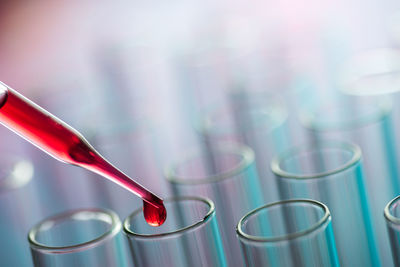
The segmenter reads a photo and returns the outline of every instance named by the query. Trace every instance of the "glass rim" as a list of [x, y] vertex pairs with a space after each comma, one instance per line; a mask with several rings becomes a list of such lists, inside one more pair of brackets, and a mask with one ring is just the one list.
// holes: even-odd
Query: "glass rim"
[[[269, 92], [254, 92], [249, 95], [253, 98], [257, 96], [262, 97], [267, 97], [270, 105], [266, 106], [270, 108], [272, 105], [274, 111], [278, 110], [280, 112], [273, 112], [269, 111], [268, 114], [273, 114], [277, 118], [277, 122], [272, 126], [265, 124], [257, 125], [253, 129], [260, 131], [271, 132], [276, 129], [283, 125], [287, 120], [289, 115], [287, 107], [283, 102], [280, 95]], [[204, 110], [204, 115], [199, 118], [195, 119], [194, 127], [197, 132], [204, 138], [207, 136], [214, 136], [219, 137], [226, 136], [232, 133], [223, 128], [218, 127], [214, 130], [208, 125], [209, 119], [213, 115], [225, 109], [227, 105], [223, 103], [222, 105], [213, 105]], [[240, 129], [238, 133], [242, 134], [248, 131]]]
[[208, 212], [203, 216], [203, 218], [194, 223], [191, 224], [173, 231], [169, 231], [164, 233], [154, 234], [140, 234], [135, 232], [131, 230], [129, 222], [132, 218], [136, 216], [142, 212], [142, 208], [139, 208], [129, 215], [124, 221], [123, 225], [123, 229], [125, 234], [136, 239], [158, 239], [167, 238], [172, 236], [181, 234], [199, 227], [205, 223], [209, 221], [209, 220], [215, 212], [215, 206], [213, 201], [208, 198], [203, 197], [191, 196], [180, 196], [178, 197], [169, 197], [164, 199], [164, 203], [167, 202], [174, 202], [191, 200], [194, 201], [199, 201], [206, 204], [209, 208]]
[[381, 121], [391, 113], [393, 108], [393, 103], [391, 99], [383, 96], [374, 103], [374, 109], [370, 113], [364, 114], [358, 118], [347, 121], [341, 120], [326, 123], [322, 123], [316, 119], [316, 113], [321, 110], [320, 108], [316, 110], [312, 111], [307, 111], [303, 110], [300, 114], [300, 121], [303, 126], [307, 129], [318, 132], [333, 131], [351, 130], [356, 128], [361, 127], [374, 123]]
[[[286, 241], [298, 238], [306, 235], [314, 231], [320, 227], [331, 218], [330, 212], [327, 206], [321, 202], [315, 200], [309, 199], [288, 199], [267, 204], [257, 208], [249, 212], [240, 219], [236, 227], [236, 231], [239, 237], [245, 239], [249, 241], [258, 242], [275, 242]], [[262, 210], [267, 209], [274, 206], [277, 206], [289, 203], [305, 203], [320, 207], [324, 212], [323, 216], [315, 223], [313, 225], [306, 229], [292, 233], [286, 234], [280, 236], [272, 237], [264, 237], [252, 235], [248, 234], [243, 231], [242, 226], [246, 219]]]
[[[357, 164], [361, 159], [362, 155], [361, 148], [356, 144], [349, 142], [337, 141], [333, 141], [324, 141], [322, 144], [323, 149], [319, 148], [313, 149], [313, 147], [309, 145], [305, 145], [292, 148], [287, 150], [281, 154], [273, 158], [270, 165], [271, 171], [280, 178], [285, 179], [296, 179], [300, 180], [321, 178], [335, 174], [339, 173]], [[329, 170], [311, 174], [297, 174], [287, 171], [283, 170], [280, 165], [282, 161], [290, 156], [299, 154], [299, 153], [307, 151], [322, 151], [324, 148], [340, 148], [348, 151], [353, 153], [351, 159], [346, 162], [338, 167]]]
[[400, 195], [394, 198], [385, 206], [384, 211], [384, 217], [386, 218], [387, 222], [394, 223], [392, 224], [400, 225], [400, 217], [397, 217], [393, 215], [390, 211], [390, 209], [396, 202], [400, 200]]
[[200, 151], [193, 152], [179, 161], [166, 167], [164, 173], [164, 174], [168, 182], [175, 184], [188, 185], [196, 185], [214, 183], [227, 179], [234, 177], [237, 174], [249, 167], [255, 158], [254, 151], [249, 147], [245, 145], [237, 143], [226, 143], [217, 145], [218, 150], [219, 152], [235, 154], [235, 155], [240, 156], [240, 160], [234, 167], [218, 173], [209, 175], [205, 175], [200, 177], [196, 177], [192, 175], [186, 175], [182, 176], [177, 174], [176, 171], [179, 166], [181, 166], [189, 161], [198, 157]]
[[[122, 225], [120, 220], [117, 214], [111, 210], [96, 208], [84, 208], [80, 209], [77, 209], [64, 212], [46, 218], [35, 225], [31, 229], [28, 233], [28, 240], [31, 248], [48, 253], [57, 254], [79, 252], [91, 248], [95, 247], [110, 238], [114, 237], [121, 229]], [[101, 213], [105, 215], [111, 219], [111, 223], [109, 229], [99, 236], [88, 241], [80, 243], [74, 245], [64, 246], [49, 246], [42, 243], [36, 240], [36, 236], [39, 231], [40, 233], [40, 228], [49, 223], [52, 227], [58, 223], [70, 218], [77, 214], [82, 213], [82, 212]]]

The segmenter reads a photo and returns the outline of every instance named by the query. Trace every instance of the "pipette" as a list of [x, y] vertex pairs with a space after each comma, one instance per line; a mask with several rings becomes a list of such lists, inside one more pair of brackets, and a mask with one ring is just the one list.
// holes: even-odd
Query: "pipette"
[[97, 152], [79, 132], [64, 122], [3, 83], [0, 81], [0, 123], [30, 142], [53, 157], [63, 162], [82, 167], [109, 179], [140, 197], [143, 201], [143, 213], [146, 220], [151, 226], [159, 226], [166, 220], [166, 212], [162, 199], [158, 197], [116, 168]]

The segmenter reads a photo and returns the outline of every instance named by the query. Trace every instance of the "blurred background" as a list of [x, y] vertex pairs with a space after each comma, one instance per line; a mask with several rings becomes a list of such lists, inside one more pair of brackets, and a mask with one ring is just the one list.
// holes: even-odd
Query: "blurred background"
[[[164, 168], [187, 153], [192, 148], [200, 148], [215, 125], [227, 128], [232, 125], [212, 121], [220, 115], [212, 112], [228, 107], [227, 113], [231, 114], [238, 110], [235, 100], [258, 98], [257, 104], [249, 100], [247, 104], [256, 106], [263, 101], [277, 100], [262, 112], [272, 112], [272, 123], [285, 127], [285, 139], [278, 133], [280, 144], [266, 158], [290, 146], [311, 142], [307, 131], [307, 113], [334, 103], [355, 103], [372, 98], [367, 96], [344, 96], [342, 91], [354, 94], [381, 94], [391, 92], [386, 100], [390, 102], [393, 132], [389, 146], [393, 148], [390, 153], [398, 154], [396, 138], [400, 134], [399, 97], [395, 92], [400, 86], [400, 4], [396, 1], [358, 0], [320, 1], [315, 0], [295, 1], [224, 1], [94, 1], [12, 1], [2, 0], [0, 6], [0, 80], [39, 104], [77, 129], [103, 154], [118, 167], [161, 196], [172, 195], [163, 176]], [[12, 240], [18, 234], [24, 243], [20, 255], [27, 255], [26, 264], [30, 264], [28, 244], [25, 240], [28, 229], [45, 217], [69, 209], [94, 206], [112, 208], [123, 219], [142, 203], [110, 182], [80, 169], [57, 162], [5, 128], [0, 126], [0, 179], [7, 180], [10, 176], [18, 176], [22, 182], [1, 191], [1, 231], [9, 230], [11, 220], [16, 229], [8, 233]], [[0, 251], [2, 266], [19, 266], [23, 257], [15, 259]], [[259, 174], [269, 176], [269, 162], [257, 162]], [[355, 112], [345, 109], [344, 117]]]

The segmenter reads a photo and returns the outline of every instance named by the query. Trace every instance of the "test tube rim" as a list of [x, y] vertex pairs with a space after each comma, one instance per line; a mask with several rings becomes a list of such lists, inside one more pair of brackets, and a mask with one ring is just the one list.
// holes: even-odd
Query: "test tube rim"
[[281, 168], [280, 163], [281, 161], [291, 155], [297, 154], [301, 152], [308, 151], [318, 151], [322, 149], [313, 149], [313, 147], [309, 145], [305, 145], [294, 147], [285, 151], [279, 155], [275, 156], [272, 160], [270, 166], [271, 170], [274, 174], [280, 178], [285, 179], [294, 179], [298, 180], [315, 179], [322, 178], [336, 174], [344, 171], [356, 165], [360, 162], [362, 157], [362, 153], [361, 149], [357, 144], [349, 142], [335, 141], [329, 140], [322, 143], [325, 148], [328, 146], [333, 147], [340, 148], [352, 152], [352, 157], [344, 164], [334, 169], [312, 174], [297, 174], [286, 171]]
[[191, 196], [181, 196], [179, 197], [170, 197], [164, 199], [164, 203], [189, 200], [200, 201], [208, 205], [209, 206], [209, 210], [202, 219], [188, 226], [181, 228], [177, 230], [164, 233], [156, 234], [150, 235], [152, 234], [140, 234], [133, 231], [129, 228], [130, 226], [129, 222], [132, 218], [136, 216], [143, 210], [140, 208], [136, 210], [132, 213], [124, 220], [123, 227], [124, 233], [128, 236], [132, 236], [136, 239], [146, 239], [148, 240], [153, 239], [168, 238], [185, 233], [185, 232], [193, 230], [199, 227], [208, 221], [215, 213], [215, 204], [211, 199], [203, 197]]
[[[210, 121], [209, 117], [227, 107], [221, 107], [221, 104], [217, 105], [211, 106], [206, 109], [205, 114], [199, 119], [195, 120], [197, 122], [194, 127], [200, 135], [204, 137], [209, 136], [213, 136], [222, 137], [233, 133], [228, 131], [224, 131], [224, 129], [215, 131], [212, 130], [213, 128], [209, 126], [207, 122]], [[280, 107], [279, 115], [280, 113], [279, 119], [279, 123], [277, 123], [272, 127], [267, 124], [261, 125], [257, 125], [256, 130], [262, 131], [271, 132], [281, 126], [287, 121], [289, 113], [286, 106], [277, 94], [261, 92], [256, 92], [251, 94], [252, 98], [254, 95], [261, 96], [270, 96], [274, 100], [267, 100], [273, 102], [275, 108]], [[239, 133], [243, 134], [248, 130], [241, 130]]]
[[180, 176], [176, 174], [177, 167], [188, 162], [188, 161], [197, 157], [200, 151], [193, 152], [188, 155], [181, 160], [174, 163], [166, 167], [164, 173], [166, 178], [169, 182], [174, 184], [189, 185], [195, 185], [215, 183], [234, 177], [237, 174], [249, 167], [255, 158], [254, 151], [248, 146], [236, 143], [223, 144], [219, 144], [217, 147], [219, 151], [226, 153], [230, 153], [235, 154], [241, 157], [240, 161], [235, 167], [225, 171], [219, 173], [206, 176], [202, 177], [195, 177], [187, 175], [185, 176]]
[[[341, 76], [339, 89], [342, 93], [350, 95], [359, 96], [363, 96], [367, 95], [371, 96], [382, 95], [386, 94], [395, 93], [399, 91], [399, 89], [393, 89], [384, 88], [383, 91], [370, 91], [364, 92], [357, 90], [351, 89], [351, 83], [353, 82], [372, 75], [379, 75], [389, 73], [399, 73], [399, 66], [394, 67], [389, 63], [384, 64], [380, 61], [383, 57], [388, 58], [395, 59], [399, 59], [400, 55], [396, 48], [375, 48], [373, 49], [369, 49], [355, 55], [349, 59], [343, 67], [343, 70]], [[369, 65], [380, 66], [379, 70], [375, 69], [371, 72], [372, 70], [364, 67]], [[388, 71], [387, 66], [390, 66]], [[399, 61], [394, 60], [395, 62]], [[384, 69], [381, 68], [384, 66]], [[379, 59], [377, 62], [377, 58]]]
[[[93, 208], [83, 208], [81, 209], [76, 209], [60, 213], [46, 218], [41, 221], [31, 228], [31, 229], [28, 233], [28, 240], [32, 249], [46, 253], [53, 254], [62, 254], [73, 253], [83, 251], [97, 246], [108, 239], [113, 237], [121, 230], [122, 226], [121, 222], [117, 214], [112, 211], [107, 209]], [[65, 246], [48, 246], [39, 242], [35, 238], [36, 234], [40, 231], [41, 226], [50, 221], [57, 222], [61, 222], [65, 219], [69, 218], [76, 214], [83, 213], [81, 212], [86, 212], [101, 213], [107, 215], [111, 219], [111, 223], [109, 229], [99, 236], [91, 240], [81, 243], [73, 245]]]
[[386, 218], [387, 222], [394, 223], [392, 224], [400, 225], [400, 217], [397, 217], [393, 215], [390, 211], [391, 206], [396, 203], [400, 200], [400, 195], [394, 198], [388, 203], [384, 209], [384, 217]]
[[[314, 231], [323, 225], [331, 220], [331, 215], [329, 210], [327, 206], [321, 202], [315, 200], [309, 199], [289, 199], [270, 203], [257, 208], [249, 212], [240, 219], [236, 227], [236, 231], [239, 237], [245, 239], [249, 241], [258, 242], [270, 243], [293, 240], [297, 238], [302, 237]], [[314, 205], [318, 205], [324, 211], [324, 215], [315, 223], [310, 227], [301, 231], [296, 232], [280, 236], [268, 238], [269, 237], [264, 237], [256, 236], [248, 234], [243, 231], [242, 226], [245, 220], [249, 217], [264, 209], [267, 209], [274, 206], [285, 204], [288, 203], [306, 203]]]
[[[381, 97], [374, 103], [375, 109], [371, 113], [363, 114], [359, 118], [347, 121], [340, 120], [332, 122], [326, 123], [327, 122], [320, 123], [320, 120], [316, 119], [316, 114], [320, 113], [324, 106], [322, 105], [315, 110], [311, 111], [302, 110], [300, 114], [300, 121], [303, 126], [307, 129], [314, 132], [342, 131], [348, 131], [363, 127], [380, 121], [389, 116], [392, 111], [393, 107], [393, 103], [390, 98], [386, 97]], [[338, 108], [338, 106], [336, 105], [333, 107]]]

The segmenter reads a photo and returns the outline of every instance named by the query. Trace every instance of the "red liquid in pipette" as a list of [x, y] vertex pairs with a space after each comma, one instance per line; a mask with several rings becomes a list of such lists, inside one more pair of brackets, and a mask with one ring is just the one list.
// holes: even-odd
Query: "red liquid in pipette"
[[144, 217], [147, 223], [152, 226], [159, 226], [163, 224], [166, 219], [166, 212], [165, 208], [161, 209], [158, 209], [144, 201], [143, 202], [143, 211]]
[[143, 199], [143, 208], [146, 221], [153, 226], [159, 226], [166, 220], [166, 211], [162, 200], [120, 171], [101, 156], [86, 140], [81, 134], [71, 127], [40, 107], [13, 90], [0, 84], [0, 122], [8, 128], [15, 132], [58, 160], [85, 168], [109, 179], [137, 195]]

